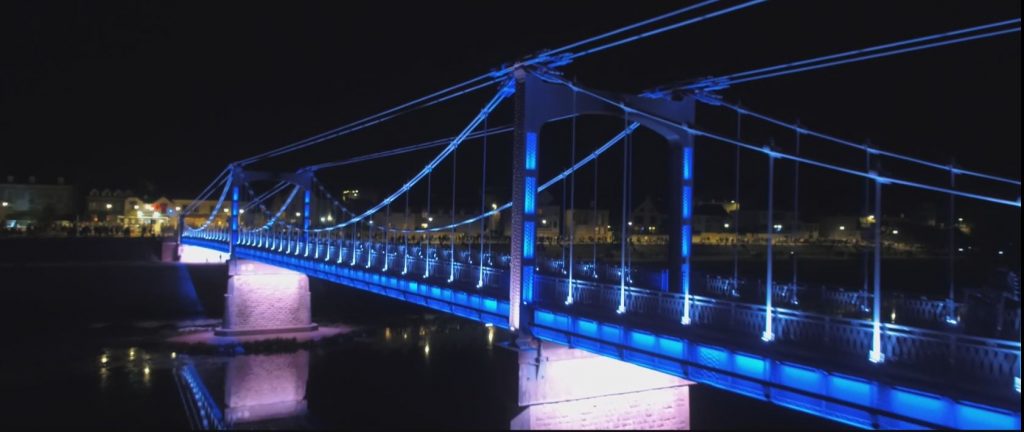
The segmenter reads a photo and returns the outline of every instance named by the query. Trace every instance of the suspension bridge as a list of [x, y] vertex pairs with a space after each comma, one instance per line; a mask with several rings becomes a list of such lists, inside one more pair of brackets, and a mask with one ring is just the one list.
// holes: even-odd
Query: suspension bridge
[[[506, 329], [517, 335], [515, 346], [527, 352], [549, 343], [580, 350], [864, 428], [1020, 429], [1020, 287], [1000, 301], [997, 331], [967, 332], [961, 323], [965, 300], [951, 279], [945, 298], [920, 299], [882, 284], [884, 197], [892, 189], [921, 190], [947, 197], [951, 213], [955, 201], [972, 201], [1019, 216], [1020, 180], [889, 151], [787, 122], [727, 100], [720, 91], [743, 83], [910, 52], [1020, 34], [1019, 18], [647, 90], [638, 94], [622, 94], [589, 87], [564, 77], [560, 69], [577, 59], [678, 28], [717, 19], [764, 2], [751, 1], [725, 5], [709, 0], [522, 60], [366, 118], [268, 152], [230, 163], [179, 216], [181, 247], [215, 250], [232, 258], [232, 276], [296, 272]], [[800, 177], [826, 172], [863, 182], [863, 214], [872, 216], [865, 229], [862, 290], [811, 289], [799, 280], [795, 257], [790, 281], [774, 275], [773, 240], [781, 234], [775, 221], [778, 170], [793, 169], [793, 213], [799, 212]], [[705, 146], [734, 146], [736, 157], [719, 165], [736, 171], [735, 203], [740, 201], [740, 159], [766, 167], [763, 189], [749, 193], [766, 196], [764, 275], [756, 281], [739, 273], [718, 274], [694, 268], [694, 198], [697, 190], [695, 156]], [[493, 93], [456, 136], [283, 172], [255, 169], [255, 164], [372, 127], [385, 127], [391, 119], [479, 92]], [[664, 159], [670, 161], [668, 254], [661, 269], [634, 265], [629, 214], [634, 198], [633, 138], [641, 130], [655, 132], [664, 142]], [[356, 209], [334, 196], [317, 174], [323, 170], [432, 150], [418, 170], [388, 175], [408, 179], [373, 204]], [[621, 211], [619, 226], [586, 227], [594, 232], [578, 232], [574, 223], [559, 223], [559, 246], [544, 248], [538, 240], [549, 216], [540, 215], [539, 194], [561, 187], [560, 219], [577, 210], [598, 210], [598, 180], [611, 171], [622, 177], [617, 201], [602, 204]], [[246, 321], [247, 312], [231, 311], [245, 284], [230, 287], [224, 334], [308, 329], [308, 293], [304, 293], [306, 321], [276, 326]], [[541, 179], [542, 156], [567, 143], [541, 143], [541, 129], [557, 122], [570, 124], [570, 162]], [[594, 115], [621, 124], [620, 130], [589, 152], [577, 152], [577, 118]], [[755, 121], [784, 129], [792, 139], [785, 146], [745, 139], [743, 129]], [[736, 116], [736, 131], [717, 131], [700, 125], [697, 114], [716, 110]], [[923, 181], [894, 169], [881, 169], [882, 161], [895, 161], [943, 175], [949, 182]], [[216, 204], [203, 224], [187, 226], [184, 218], [216, 195]], [[488, 154], [488, 139], [511, 135], [511, 153]], [[495, 184], [509, 185], [511, 200], [494, 203], [485, 192]], [[961, 187], [965, 178], [1007, 190], [1001, 195]], [[598, 256], [598, 231], [617, 242], [618, 250]], [[511, 221], [509, 239], [493, 234], [496, 219]], [[512, 177], [487, 177], [497, 164], [510, 164]], [[479, 160], [459, 158], [459, 149], [478, 145]], [[823, 149], [856, 155], [839, 161], [819, 156]], [[459, 167], [478, 163], [480, 176], [460, 175]], [[949, 272], [953, 273], [953, 222], [949, 221]], [[594, 189], [589, 205], [579, 205], [578, 190]], [[741, 237], [738, 209], [731, 214], [735, 238]], [[410, 198], [424, 198], [426, 205], [411, 209]], [[801, 140], [811, 140], [820, 151], [808, 152]], [[894, 323], [897, 311], [907, 322]]]

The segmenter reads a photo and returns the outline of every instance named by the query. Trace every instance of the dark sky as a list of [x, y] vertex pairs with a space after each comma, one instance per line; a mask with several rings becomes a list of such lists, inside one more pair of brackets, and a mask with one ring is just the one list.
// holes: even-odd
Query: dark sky
[[[83, 186], [133, 187], [146, 180], [171, 196], [193, 196], [228, 163], [327, 130], [444, 87], [539, 50], [556, 47], [678, 8], [686, 3], [664, 2], [112, 2], [12, 1], [0, 4], [0, 175], [64, 176]], [[884, 148], [943, 162], [955, 158], [962, 166], [1020, 179], [1020, 33], [741, 85], [720, 92], [728, 99], [782, 119], [799, 119], [809, 127], [857, 141], [868, 139]], [[734, 72], [1021, 16], [1019, 1], [943, 1], [776, 1], [599, 53], [562, 68], [566, 74], [593, 88], [633, 92], [669, 82]], [[374, 132], [326, 143], [281, 161], [281, 168], [367, 153], [456, 134], [491, 94], [491, 89]], [[428, 155], [421, 153], [392, 164], [369, 164], [323, 175], [334, 189], [352, 184], [392, 190]], [[702, 198], [728, 198], [732, 193], [732, 150], [719, 145], [698, 143]], [[645, 165], [661, 167], [659, 149], [637, 151], [638, 188], [659, 190], [659, 175], [645, 175]], [[848, 189], [825, 187], [827, 177], [808, 179], [822, 197], [857, 190], [860, 181], [846, 180]], [[698, 112], [698, 123], [733, 133], [730, 117]], [[789, 145], [791, 135], [778, 131], [750, 137]], [[468, 150], [459, 163], [479, 165], [479, 156]], [[609, 136], [595, 127], [590, 148]], [[752, 174], [743, 188], [758, 188], [762, 181]], [[763, 170], [763, 160], [750, 156], [750, 163]], [[1019, 188], [992, 190], [1013, 196]], [[385, 167], [403, 174], [383, 177]], [[509, 121], [496, 115], [492, 125]]]

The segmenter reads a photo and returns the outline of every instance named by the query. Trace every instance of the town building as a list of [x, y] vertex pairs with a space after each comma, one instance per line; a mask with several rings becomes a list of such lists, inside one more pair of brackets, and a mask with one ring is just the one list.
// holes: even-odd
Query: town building
[[47, 228], [55, 223], [70, 225], [75, 218], [76, 208], [76, 198], [75, 187], [65, 183], [64, 177], [56, 177], [52, 183], [41, 181], [34, 176], [29, 176], [23, 179], [18, 179], [13, 176], [7, 175], [0, 184], [0, 220], [6, 229], [25, 229], [29, 227]]

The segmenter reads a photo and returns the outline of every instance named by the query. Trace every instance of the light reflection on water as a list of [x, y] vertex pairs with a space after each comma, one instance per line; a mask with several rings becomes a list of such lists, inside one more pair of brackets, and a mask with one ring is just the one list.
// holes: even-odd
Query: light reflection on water
[[[396, 326], [391, 325], [368, 329], [346, 336], [344, 342], [284, 353], [225, 356], [193, 355], [175, 355], [178, 361], [193, 364], [194, 375], [205, 390], [179, 389], [191, 399], [192, 411], [202, 403], [215, 403], [227, 428], [278, 427], [297, 429], [373, 424], [363, 418], [373, 416], [355, 410], [339, 420], [337, 414], [318, 412], [315, 407], [329, 406], [335, 412], [340, 402], [369, 390], [350, 380], [339, 380], [330, 371], [351, 366], [336, 362], [335, 358], [346, 360], [371, 355], [352, 367], [361, 371], [360, 375], [390, 374], [374, 359], [412, 361], [418, 357], [419, 366], [415, 368], [430, 381], [431, 356], [442, 354], [447, 364], [436, 365], [444, 369], [465, 361], [459, 357], [464, 351], [479, 349], [487, 352], [486, 358], [494, 358], [492, 350], [501, 330], [447, 318]], [[412, 389], [414, 384], [409, 383], [409, 391], [428, 394], [430, 389]], [[315, 385], [310, 383], [318, 379], [333, 383], [329, 385]], [[515, 397], [515, 392], [507, 392], [509, 400]], [[514, 376], [515, 368], [505, 371]], [[402, 338], [393, 337], [400, 331]], [[459, 409], [454, 405], [452, 415]]]
[[173, 363], [176, 353], [165, 354], [154, 353], [134, 347], [126, 348], [105, 348], [96, 358], [96, 366], [101, 390], [107, 390], [111, 384], [111, 380], [118, 378], [125, 378], [127, 382], [132, 388], [147, 390], [151, 387], [153, 376], [158, 369], [166, 369]]

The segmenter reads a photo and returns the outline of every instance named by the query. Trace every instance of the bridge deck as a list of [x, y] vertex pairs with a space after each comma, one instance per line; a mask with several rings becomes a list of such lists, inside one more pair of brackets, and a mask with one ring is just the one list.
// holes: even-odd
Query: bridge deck
[[[738, 332], [722, 331], [722, 326], [680, 326], [663, 318], [676, 315], [674, 306], [659, 307], [659, 313], [632, 312], [617, 316], [600, 300], [608, 287], [594, 286], [589, 300], [585, 295], [570, 307], [559, 301], [558, 283], [549, 283], [547, 290], [540, 276], [538, 303], [531, 312], [532, 332], [536, 337], [653, 368], [674, 375], [862, 427], [901, 428], [1020, 428], [1019, 392], [993, 390], [993, 386], [1010, 386], [970, 376], [970, 369], [946, 364], [932, 365], [933, 370], [924, 370], [907, 363], [866, 364], [866, 348], [859, 357], [795, 341], [766, 344]], [[449, 283], [442, 278], [403, 277], [395, 267], [385, 274], [362, 265], [339, 264], [328, 259], [312, 259], [304, 254], [289, 254], [238, 245], [234, 251], [239, 258], [252, 259], [306, 273], [313, 276], [505, 328], [509, 309], [507, 291], [491, 285], [478, 289], [464, 277]], [[227, 251], [226, 243], [186, 237], [183, 243]], [[996, 352], [1006, 351], [1010, 357], [1019, 352], [1019, 343], [1005, 341], [1006, 347], [994, 347]], [[935, 372], [961, 370], [964, 374], [935, 374]], [[658, 301], [672, 302], [670, 294]], [[952, 376], [966, 379], [941, 380]]]

